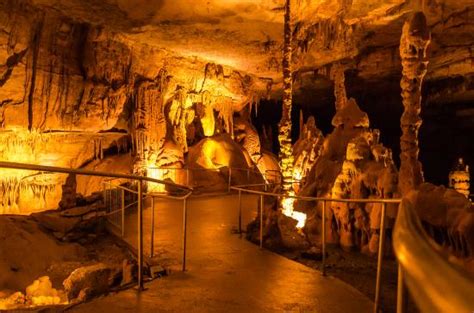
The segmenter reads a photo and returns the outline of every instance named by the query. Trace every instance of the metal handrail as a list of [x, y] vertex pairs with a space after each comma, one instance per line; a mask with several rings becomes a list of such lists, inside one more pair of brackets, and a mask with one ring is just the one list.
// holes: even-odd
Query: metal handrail
[[175, 187], [186, 190], [192, 190], [192, 188], [183, 185], [177, 184], [167, 181], [159, 180], [154, 178], [143, 176], [134, 175], [117, 173], [106, 172], [78, 169], [59, 167], [30, 164], [12, 162], [8, 162], [0, 161], [0, 168], [5, 168], [36, 171], [49, 172], [83, 175], [88, 176], [93, 176], [114, 178], [118, 178], [134, 180], [139, 181], [146, 181]]
[[[167, 194], [150, 192], [148, 193], [142, 192], [142, 201], [150, 197], [152, 201], [151, 206], [151, 223], [150, 246], [150, 257], [153, 258], [154, 254], [155, 232], [155, 198], [160, 198], [183, 201], [183, 215], [182, 246], [182, 272], [186, 271], [186, 255], [187, 233], [187, 199], [192, 195], [193, 191], [189, 190], [184, 196], [172, 196]], [[120, 209], [114, 211], [114, 213], [121, 212], [121, 228], [122, 237], [125, 237], [125, 210], [139, 202], [137, 201], [133, 202], [125, 206], [124, 191], [139, 195], [139, 192], [121, 185], [112, 183], [112, 179], [108, 181], [103, 183], [104, 185], [108, 184], [109, 189], [116, 188], [122, 191], [121, 196], [122, 196], [121, 207]], [[108, 188], [104, 186], [105, 190]]]
[[[334, 198], [314, 197], [291, 195], [279, 194], [281, 193], [264, 192], [255, 190], [246, 189], [240, 186], [232, 186], [231, 189], [239, 191], [239, 190], [244, 192], [268, 196], [280, 197], [289, 198], [293, 198], [298, 200], [309, 201], [325, 201], [329, 202], [352, 203], [383, 203], [390, 204], [388, 203], [397, 204], [401, 203], [401, 199], [397, 198], [383, 199], [344, 199]], [[251, 186], [250, 184], [246, 186]]]
[[[241, 220], [242, 216], [241, 209], [241, 200], [242, 192], [260, 195], [260, 221], [259, 225], [260, 231], [259, 239], [260, 243], [260, 248], [263, 248], [263, 216], [264, 196], [270, 196], [280, 198], [292, 198], [297, 200], [322, 202], [322, 236], [321, 240], [322, 250], [322, 274], [324, 277], [326, 268], [325, 264], [326, 260], [326, 222], [326, 202], [351, 203], [381, 203], [382, 207], [380, 224], [379, 245], [378, 250], [377, 269], [374, 304], [374, 313], [378, 313], [380, 308], [381, 280], [381, 275], [383, 254], [385, 243], [385, 224], [387, 204], [400, 204], [402, 199], [339, 199], [319, 197], [298, 196], [294, 194], [294, 196], [271, 192], [263, 191], [259, 191], [248, 189], [241, 187], [232, 187], [230, 188], [239, 192], [239, 232], [242, 233], [241, 226]], [[265, 190], [267, 189], [265, 185]]]
[[[6, 168], [24, 170], [70, 174], [89, 176], [105, 177], [110, 178], [117, 178], [128, 179], [138, 181], [138, 190], [139, 200], [143, 199], [142, 185], [144, 181], [156, 183], [174, 187], [192, 192], [192, 188], [185, 186], [144, 176], [132, 175], [117, 173], [94, 171], [89, 170], [68, 168], [22, 163], [0, 161], [0, 168]], [[143, 218], [142, 201], [138, 201], [138, 258], [138, 289], [143, 291]], [[186, 199], [182, 201], [186, 204]]]
[[433, 242], [425, 232], [412, 204], [408, 200], [404, 200], [400, 206], [398, 215], [393, 232], [393, 245], [399, 264], [399, 282], [397, 306], [397, 312], [403, 312], [405, 300], [403, 287], [405, 283], [419, 309], [423, 312], [471, 312], [474, 308], [474, 281], [451, 263], [436, 249]]
[[[142, 197], [143, 195], [144, 199], [149, 197], [162, 198], [176, 200], [183, 200], [188, 198], [192, 193], [192, 189], [190, 189], [185, 195], [181, 196], [174, 196], [167, 194], [163, 193], [151, 192], [142, 192]], [[113, 187], [125, 190], [126, 191], [131, 193], [138, 194], [138, 191], [134, 190], [118, 184], [114, 184], [110, 183], [110, 186]]]

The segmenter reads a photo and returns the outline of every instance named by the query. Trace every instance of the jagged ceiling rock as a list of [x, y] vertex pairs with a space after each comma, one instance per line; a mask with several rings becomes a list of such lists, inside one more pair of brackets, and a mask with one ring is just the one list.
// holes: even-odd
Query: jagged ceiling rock
[[[176, 67], [178, 71], [174, 76], [181, 80], [203, 79], [192, 70], [202, 71], [200, 64], [215, 63], [233, 71], [264, 79], [254, 86], [262, 91], [267, 91], [268, 81], [273, 80], [273, 95], [278, 96], [279, 83], [281, 79], [281, 49], [283, 41], [283, 0], [151, 0], [37, 0], [23, 1], [2, 0], [5, 4], [2, 13], [8, 22], [9, 6], [17, 7], [29, 3], [35, 17], [52, 14], [77, 25], [45, 25], [60, 36], [57, 40], [64, 40], [66, 50], [81, 43], [67, 41], [74, 35], [81, 35], [81, 27], [93, 28], [84, 40], [94, 44], [82, 50], [100, 60], [106, 59], [110, 61], [96, 66], [101, 73], [92, 73], [86, 63], [82, 69], [90, 78], [109, 79], [120, 85], [127, 70], [148, 77], [156, 77], [158, 69], [164, 66]], [[327, 72], [323, 68], [336, 62], [345, 64], [349, 69], [354, 69], [359, 77], [368, 81], [399, 75], [401, 69], [398, 48], [402, 25], [412, 11], [422, 9], [420, 0], [323, 0], [317, 1], [299, 0], [292, 2], [295, 40], [294, 67], [300, 76], [307, 72]], [[473, 73], [474, 15], [474, 0], [437, 0], [425, 2], [424, 8], [433, 36], [430, 52], [430, 64], [427, 79], [432, 80], [459, 75], [469, 75]], [[17, 41], [7, 56], [3, 50], [0, 54], [0, 64], [22, 63], [22, 53], [32, 53], [25, 50], [33, 29], [20, 26], [32, 22], [30, 16], [21, 16], [16, 17], [14, 30], [3, 27], [4, 32], [16, 32]], [[25, 96], [21, 91], [19, 74], [25, 69], [14, 66], [5, 66], [11, 70], [1, 97], [13, 102], [21, 101]], [[78, 89], [109, 96], [110, 91], [93, 87], [82, 86]], [[107, 49], [111, 49], [107, 55], [93, 55], [101, 43], [107, 45], [97, 53], [107, 53]], [[11, 44], [11, 40], [2, 38], [0, 45]], [[103, 71], [114, 67], [114, 77]], [[77, 75], [76, 80], [80, 81], [80, 73], [71, 70], [71, 75]], [[127, 58], [131, 58], [131, 62], [115, 63]], [[73, 99], [79, 97], [76, 93], [67, 95]], [[317, 86], [319, 82], [315, 79], [310, 82]], [[67, 52], [57, 51], [59, 57]], [[297, 89], [305, 87], [296, 82]], [[118, 107], [122, 101], [117, 99]], [[89, 38], [95, 33], [96, 38]]]

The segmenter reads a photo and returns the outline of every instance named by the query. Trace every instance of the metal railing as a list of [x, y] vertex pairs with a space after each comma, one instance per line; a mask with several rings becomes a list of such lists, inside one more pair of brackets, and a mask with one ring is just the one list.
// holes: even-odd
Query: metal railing
[[126, 179], [138, 182], [137, 192], [139, 201], [137, 202], [138, 222], [138, 253], [137, 257], [138, 269], [138, 286], [139, 290], [143, 290], [143, 204], [141, 200], [143, 199], [143, 182], [151, 182], [180, 189], [187, 192], [192, 191], [189, 187], [165, 181], [143, 176], [125, 174], [105, 172], [68, 168], [49, 166], [0, 161], [0, 168], [4, 168], [45, 172], [70, 174], [101, 177]]
[[277, 182], [281, 183], [281, 176], [279, 172], [274, 170], [266, 170], [265, 173], [261, 173], [258, 169], [252, 168], [224, 167], [216, 169], [211, 169], [191, 167], [178, 168], [176, 167], [149, 167], [148, 170], [158, 176], [163, 176], [163, 178], [170, 178], [174, 180], [178, 177], [181, 172], [184, 177], [185, 185], [189, 187], [200, 187], [195, 183], [199, 183], [194, 178], [195, 175], [201, 173], [214, 173], [227, 174], [227, 192], [231, 191], [233, 178], [238, 177], [237, 173], [242, 173], [241, 177], [246, 177], [246, 183], [249, 184], [255, 180], [255, 175], [263, 177], [263, 181], [272, 182]]
[[[126, 211], [135, 207], [138, 203], [139, 196], [137, 191], [117, 183], [113, 183], [113, 180], [103, 181], [104, 189], [104, 199], [106, 207], [108, 211], [107, 215], [109, 223], [119, 229], [121, 238], [125, 238], [126, 225], [125, 221]], [[142, 193], [142, 202], [147, 199], [151, 199], [151, 212], [150, 245], [150, 257], [154, 258], [155, 238], [155, 199], [166, 199], [170, 200], [183, 201], [182, 247], [182, 271], [186, 271], [186, 255], [187, 233], [187, 199], [192, 195], [192, 190], [188, 190], [186, 194], [179, 196], [175, 196], [167, 194], [154, 192]], [[116, 199], [115, 204], [119, 205], [114, 207], [113, 194], [115, 190]], [[116, 218], [112, 217], [118, 213], [120, 214], [119, 224]], [[126, 193], [132, 194], [132, 197], [127, 197]], [[142, 243], [143, 241], [143, 234], [142, 236]], [[128, 199], [132, 201], [127, 201]]]
[[401, 203], [393, 234], [393, 245], [399, 264], [399, 270], [397, 294], [397, 313], [406, 312], [406, 285], [415, 303], [422, 312], [438, 313], [445, 312], [472, 312], [474, 308], [474, 282], [468, 275], [448, 261], [440, 252], [432, 240], [425, 231], [411, 203], [406, 199]]
[[382, 204], [379, 237], [379, 241], [376, 278], [374, 306], [374, 312], [378, 313], [380, 309], [381, 281], [381, 275], [383, 255], [385, 244], [385, 225], [387, 204], [400, 204], [402, 199], [338, 199], [318, 197], [292, 196], [276, 193], [266, 191], [267, 187], [265, 187], [265, 191], [260, 191], [248, 189], [249, 186], [235, 186], [230, 189], [238, 191], [239, 197], [239, 232], [241, 232], [241, 201], [242, 193], [246, 193], [255, 194], [260, 196], [259, 215], [259, 240], [260, 248], [263, 248], [263, 215], [264, 197], [267, 196], [274, 197], [278, 199], [283, 198], [292, 198], [301, 201], [307, 201], [322, 202], [321, 221], [322, 219], [321, 232], [322, 236], [321, 241], [322, 263], [321, 267], [322, 275], [326, 276], [326, 209], [327, 203], [337, 202], [338, 203], [361, 203], [365, 204], [370, 203], [377, 203]]
[[[474, 298], [471, 293], [474, 288], [474, 282], [459, 269], [451, 263], [437, 250], [435, 245], [425, 232], [412, 206], [407, 200], [395, 199], [337, 199], [317, 197], [290, 196], [267, 191], [268, 187], [279, 183], [269, 184], [265, 183], [236, 186], [231, 186], [231, 179], [229, 178], [229, 190], [238, 191], [239, 203], [239, 233], [242, 234], [242, 193], [248, 193], [260, 196], [259, 207], [260, 223], [259, 235], [260, 247], [263, 248], [263, 219], [264, 197], [287, 198], [293, 198], [300, 201], [322, 202], [322, 236], [321, 240], [322, 254], [322, 274], [326, 274], [326, 210], [328, 202], [349, 203], [382, 203], [374, 307], [374, 312], [378, 313], [380, 306], [381, 274], [382, 263], [385, 241], [385, 224], [387, 204], [400, 204], [396, 223], [393, 232], [393, 245], [399, 265], [397, 296], [397, 313], [405, 313], [406, 301], [406, 285], [415, 302], [422, 312], [470, 312], [474, 307]], [[155, 198], [162, 198], [171, 199], [183, 202], [182, 249], [182, 270], [186, 269], [187, 200], [192, 193], [192, 189], [185, 186], [149, 177], [87, 170], [8, 162], [0, 162], [0, 168], [69, 174], [131, 180], [137, 182], [137, 190], [119, 185], [112, 186], [112, 181], [106, 181], [110, 189], [104, 188], [104, 202], [109, 205], [110, 211], [107, 216], [120, 213], [120, 226], [122, 237], [125, 233], [125, 211], [133, 206], [137, 206], [138, 282], [139, 291], [143, 289], [143, 200], [150, 197], [152, 204], [150, 255], [153, 256], [154, 246], [154, 222]], [[161, 184], [185, 191], [185, 195], [175, 196], [158, 193], [143, 193], [143, 182], [148, 182]], [[117, 210], [113, 210], [112, 201], [107, 203], [107, 199], [112, 199], [112, 193], [107, 190], [117, 190], [116, 203], [121, 205]], [[127, 204], [125, 192], [136, 195], [136, 199]], [[251, 187], [263, 187], [264, 191], [252, 190]], [[229, 168], [229, 177], [233, 174]]]

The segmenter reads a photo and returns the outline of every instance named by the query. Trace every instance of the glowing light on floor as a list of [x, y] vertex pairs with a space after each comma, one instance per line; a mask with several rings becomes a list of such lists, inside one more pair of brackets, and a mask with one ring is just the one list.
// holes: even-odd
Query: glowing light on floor
[[[295, 198], [284, 198], [281, 203], [282, 203], [282, 213], [287, 216], [296, 220], [297, 222], [296, 228], [300, 229], [304, 227], [306, 222], [307, 216], [305, 213], [299, 212], [294, 210], [294, 206]], [[290, 196], [294, 196], [294, 192], [292, 190], [289, 194]]]

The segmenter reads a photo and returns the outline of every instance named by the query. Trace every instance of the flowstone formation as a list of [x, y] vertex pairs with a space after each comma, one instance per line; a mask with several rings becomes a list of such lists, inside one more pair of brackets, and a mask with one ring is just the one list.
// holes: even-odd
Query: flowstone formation
[[401, 152], [400, 157], [401, 161], [400, 170], [400, 191], [405, 194], [415, 188], [424, 181], [421, 164], [418, 160], [419, 149], [418, 144], [418, 134], [421, 123], [420, 110], [421, 112], [421, 88], [423, 80], [427, 72], [427, 49], [431, 39], [431, 35], [428, 29], [426, 18], [422, 12], [416, 12], [410, 21], [406, 22], [403, 27], [400, 43], [400, 54], [402, 66], [403, 67], [401, 84], [402, 92], [402, 99], [404, 110], [401, 119], [402, 136], [400, 142]]
[[[333, 119], [334, 131], [325, 139], [321, 155], [316, 162], [301, 194], [306, 195], [345, 199], [356, 198], [391, 198], [396, 195], [397, 187], [397, 171], [392, 160], [391, 151], [379, 142], [379, 130], [370, 130], [368, 116], [359, 109], [354, 99], [349, 99], [336, 113]], [[326, 237], [329, 243], [338, 244], [347, 249], [358, 248], [374, 254], [377, 250], [377, 244], [380, 221], [381, 205], [373, 205], [349, 204], [333, 202], [327, 204], [326, 221]], [[308, 214], [307, 231], [309, 241], [316, 245], [320, 239], [320, 223], [322, 204], [318, 203], [316, 211], [309, 203], [298, 201], [296, 206]], [[395, 217], [396, 208], [390, 206], [388, 215], [392, 222]], [[391, 227], [391, 223], [387, 223], [387, 227]]]
[[[369, 120], [367, 114], [361, 110], [354, 99], [346, 99], [344, 86], [342, 82], [337, 90], [339, 104], [332, 122], [334, 129], [325, 139], [315, 125], [314, 119], [310, 118], [304, 128], [300, 138], [295, 145], [296, 160], [294, 168], [299, 168], [301, 163], [306, 173], [305, 183], [297, 195], [306, 196], [349, 199], [354, 198], [393, 198], [398, 196], [398, 172], [393, 161], [391, 151], [380, 142], [380, 131], [369, 128]], [[326, 242], [339, 245], [346, 249], [357, 249], [372, 254], [377, 253], [382, 205], [378, 204], [348, 204], [328, 201], [326, 216]], [[295, 200], [293, 212], [304, 214], [306, 223], [297, 231], [298, 220], [279, 213], [275, 208], [275, 204], [266, 203], [264, 215], [264, 237], [268, 245], [296, 249], [305, 249], [311, 246], [319, 246], [321, 239], [321, 216], [322, 204], [309, 201]], [[396, 215], [396, 205], [388, 205], [386, 228], [392, 228]], [[251, 231], [255, 225], [250, 225]]]
[[323, 145], [324, 137], [321, 131], [317, 128], [314, 116], [310, 116], [307, 121], [303, 126], [299, 138], [293, 147], [294, 163], [293, 176], [293, 180], [300, 185], [304, 185], [310, 171], [313, 167], [320, 155]]

